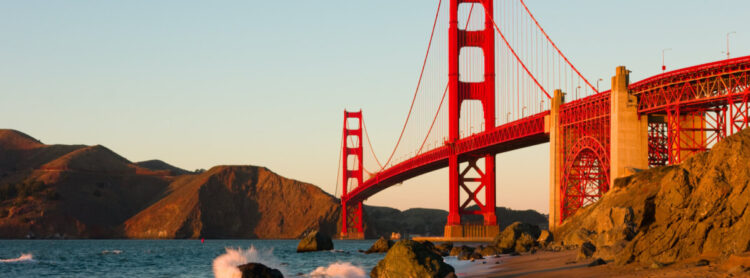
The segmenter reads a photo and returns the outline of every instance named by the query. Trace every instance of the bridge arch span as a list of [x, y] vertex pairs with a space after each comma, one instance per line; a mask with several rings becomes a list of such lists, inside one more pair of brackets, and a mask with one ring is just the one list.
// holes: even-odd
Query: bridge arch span
[[570, 150], [569, 155], [572, 159], [568, 160], [564, 168], [560, 192], [563, 194], [562, 210], [564, 219], [573, 214], [579, 209], [595, 202], [605, 193], [609, 190], [609, 171], [610, 167], [609, 154], [600, 141], [591, 136], [585, 136], [578, 139], [574, 145]]

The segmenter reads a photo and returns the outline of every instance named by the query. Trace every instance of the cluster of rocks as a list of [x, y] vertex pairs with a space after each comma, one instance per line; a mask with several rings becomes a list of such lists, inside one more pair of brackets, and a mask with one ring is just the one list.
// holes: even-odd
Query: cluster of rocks
[[743, 216], [750, 208], [750, 129], [746, 129], [715, 144], [710, 151], [692, 156], [681, 164], [647, 170], [616, 180], [610, 191], [594, 204], [582, 209], [555, 230], [557, 241], [551, 244], [553, 249], [579, 248], [578, 259], [596, 259], [621, 265], [633, 263], [648, 267], [657, 268], [680, 262], [695, 260], [695, 265], [725, 264], [743, 271], [750, 270], [750, 263], [731, 263], [742, 261], [750, 247], [750, 217]]

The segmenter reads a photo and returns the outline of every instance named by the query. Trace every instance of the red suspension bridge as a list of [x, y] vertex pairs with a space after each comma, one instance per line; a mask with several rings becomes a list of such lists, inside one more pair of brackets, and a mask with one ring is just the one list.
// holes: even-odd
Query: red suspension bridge
[[[555, 44], [522, 0], [501, 2], [496, 7], [492, 0], [439, 0], [426, 52], [406, 118], [394, 148], [386, 159], [380, 160], [373, 149], [361, 112], [344, 112], [341, 164], [342, 190], [342, 238], [360, 238], [364, 236], [362, 202], [380, 191], [411, 178], [446, 167], [449, 171], [449, 212], [444, 237], [491, 237], [497, 234], [495, 154], [550, 142], [550, 228], [554, 228], [579, 209], [597, 201], [607, 191], [615, 178], [626, 176], [639, 169], [679, 163], [693, 154], [707, 150], [718, 141], [748, 126], [750, 86], [750, 56], [724, 60], [663, 73], [632, 84], [626, 67], [618, 67], [611, 81], [611, 90], [599, 92], [599, 82], [589, 82]], [[483, 215], [483, 225], [467, 225], [462, 216]]]

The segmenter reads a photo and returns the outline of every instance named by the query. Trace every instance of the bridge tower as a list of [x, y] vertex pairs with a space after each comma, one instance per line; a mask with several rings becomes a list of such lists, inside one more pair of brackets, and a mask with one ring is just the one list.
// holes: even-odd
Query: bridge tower
[[364, 239], [364, 234], [362, 212], [362, 201], [350, 202], [348, 196], [349, 190], [348, 186], [351, 181], [354, 181], [355, 188], [361, 186], [363, 181], [362, 113], [361, 110], [357, 112], [352, 112], [344, 111], [344, 119], [342, 152], [343, 188], [341, 200], [342, 218], [342, 225], [341, 234], [342, 238], [355, 239]]
[[[486, 16], [492, 16], [493, 6], [493, 0], [450, 0], [450, 14], [448, 46], [449, 58], [449, 137], [446, 144], [453, 147], [460, 138], [459, 133], [459, 123], [461, 104], [466, 100], [479, 100], [483, 109], [485, 130], [492, 130], [495, 126], [495, 47], [493, 21]], [[499, 233], [495, 211], [496, 205], [496, 187], [495, 156], [491, 154], [460, 157], [456, 154], [455, 149], [451, 148], [451, 153], [449, 157], [449, 212], [444, 237], [492, 237]], [[483, 81], [477, 82], [464, 82], [459, 80], [459, 54], [470, 47], [482, 49], [484, 68]], [[485, 10], [484, 26], [483, 30], [475, 30], [459, 29], [458, 22], [459, 4], [480, 3]], [[483, 227], [469, 227], [462, 224], [461, 215], [483, 215]], [[472, 201], [478, 206], [478, 210], [467, 210]], [[484, 189], [485, 203], [481, 203], [478, 196]], [[464, 169], [460, 169], [462, 160], [468, 162]], [[466, 200], [461, 200], [461, 191], [466, 192]], [[480, 169], [479, 159], [483, 159], [484, 169]], [[471, 189], [467, 184], [478, 184], [475, 189]], [[476, 176], [469, 177], [470, 171]]]

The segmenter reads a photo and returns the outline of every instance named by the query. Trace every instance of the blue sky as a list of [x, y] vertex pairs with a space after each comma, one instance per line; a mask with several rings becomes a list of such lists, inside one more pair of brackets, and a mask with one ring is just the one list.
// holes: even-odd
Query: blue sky
[[[343, 108], [363, 109], [370, 133], [381, 157], [393, 146], [408, 108], [419, 71], [437, 1], [4, 1], [0, 2], [0, 127], [21, 130], [47, 143], [72, 144], [103, 144], [133, 161], [157, 158], [187, 169], [206, 168], [221, 164], [247, 164], [267, 166], [281, 175], [313, 183], [333, 193]], [[750, 55], [750, 23], [747, 18], [748, 1], [526, 1], [550, 36], [589, 80], [608, 79], [619, 64], [633, 70], [633, 82], [660, 72], [662, 48], [670, 48], [665, 62], [672, 69], [722, 59], [726, 32], [737, 31], [731, 38], [732, 56]], [[498, 205], [547, 212], [548, 164], [547, 145], [540, 146], [498, 155]], [[400, 208], [419, 207], [447, 208], [447, 172], [438, 171], [386, 190], [366, 203]]]

